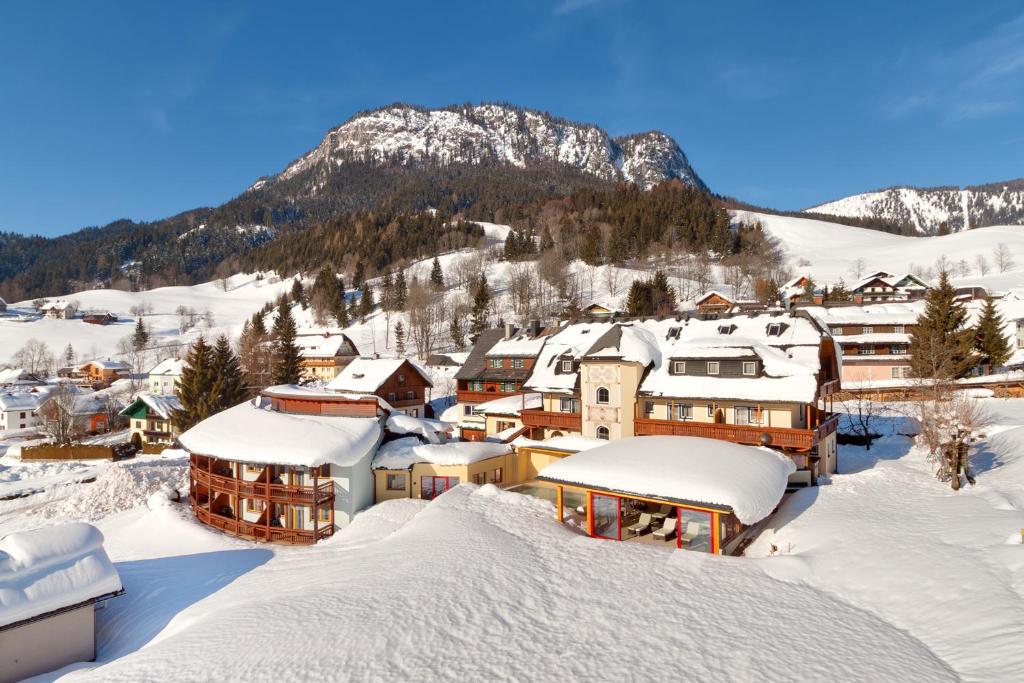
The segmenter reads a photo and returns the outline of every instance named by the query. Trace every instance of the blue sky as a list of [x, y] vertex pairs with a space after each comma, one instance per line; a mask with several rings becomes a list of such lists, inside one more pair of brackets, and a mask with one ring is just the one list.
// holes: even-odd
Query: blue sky
[[0, 230], [52, 235], [121, 218], [156, 219], [198, 206], [218, 204], [239, 193], [260, 175], [274, 173], [318, 142], [326, 130], [361, 110], [400, 100], [429, 106], [495, 100], [512, 102], [603, 126], [614, 135], [660, 128], [675, 137], [712, 190], [762, 205], [793, 209], [891, 184], [970, 184], [1024, 176], [1024, 6], [1017, 2], [821, 3], [558, 0], [551, 2], [340, 3], [68, 2], [5, 4], [0, 23]]

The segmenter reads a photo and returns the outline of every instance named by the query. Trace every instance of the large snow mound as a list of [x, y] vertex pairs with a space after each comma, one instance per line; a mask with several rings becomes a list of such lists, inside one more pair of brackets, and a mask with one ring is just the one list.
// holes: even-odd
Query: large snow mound
[[545, 479], [637, 495], [729, 506], [743, 524], [752, 524], [768, 516], [778, 504], [785, 492], [789, 475], [797, 470], [791, 459], [771, 449], [740, 445], [706, 438], [671, 436], [643, 436], [623, 439], [564, 458], [545, 467], [538, 475]]
[[466, 465], [490, 458], [510, 453], [512, 449], [509, 445], [495, 442], [451, 442], [443, 444], [422, 444], [416, 437], [405, 437], [388, 442], [379, 449], [373, 460], [373, 468], [378, 469], [406, 469], [417, 463], [431, 463], [437, 465]]
[[10, 534], [0, 540], [0, 626], [11, 624], [118, 591], [122, 588], [118, 574], [103, 548], [103, 535], [92, 525], [81, 523], [73, 523]]

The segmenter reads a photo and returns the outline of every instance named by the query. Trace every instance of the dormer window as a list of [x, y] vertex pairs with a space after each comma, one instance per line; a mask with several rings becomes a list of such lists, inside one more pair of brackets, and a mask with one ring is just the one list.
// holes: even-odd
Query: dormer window
[[498, 358], [490, 358], [489, 361], [489, 366], [493, 369], [502, 368], [503, 364], [502, 359]]
[[863, 326], [862, 329], [862, 334], [873, 334], [874, 332], [873, 327], [871, 326]]
[[561, 360], [561, 373], [572, 373], [573, 369], [573, 360]]
[[777, 337], [781, 336], [782, 332], [782, 323], [770, 323], [767, 327], [767, 336], [772, 336]]
[[756, 362], [748, 361], [742, 362], [742, 374], [745, 376], [756, 376]]
[[684, 375], [686, 372], [686, 361], [673, 361], [672, 368], [672, 374], [680, 375]]
[[719, 361], [707, 361], [707, 375], [719, 375]]
[[669, 328], [666, 338], [669, 339], [679, 339], [681, 331], [681, 327], [675, 326]]
[[520, 358], [512, 359], [512, 367], [516, 369], [524, 369], [524, 359]]
[[722, 325], [718, 326], [718, 330], [719, 334], [728, 335], [732, 333], [735, 329], [735, 325]]

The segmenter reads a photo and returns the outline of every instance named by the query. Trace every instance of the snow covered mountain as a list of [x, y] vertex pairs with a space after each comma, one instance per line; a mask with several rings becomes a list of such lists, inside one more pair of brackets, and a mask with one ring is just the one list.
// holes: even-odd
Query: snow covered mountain
[[520, 167], [538, 164], [561, 164], [606, 180], [632, 181], [646, 188], [660, 181], [676, 178], [690, 185], [707, 189], [674, 139], [663, 133], [654, 131], [616, 138], [595, 125], [570, 122], [547, 113], [500, 104], [427, 109], [404, 104], [395, 104], [357, 115], [329, 132], [318, 146], [291, 164], [280, 175], [259, 179], [250, 189], [256, 190], [276, 181], [292, 178], [312, 170], [308, 185], [315, 189], [339, 166], [350, 160], [387, 162], [448, 164], [498, 160]]
[[961, 188], [951, 187], [927, 188], [897, 187], [855, 195], [806, 209], [805, 212], [857, 218], [871, 218], [912, 225], [920, 234], [938, 231], [944, 223], [952, 231], [995, 225], [1024, 224], [1024, 178], [1005, 182]]

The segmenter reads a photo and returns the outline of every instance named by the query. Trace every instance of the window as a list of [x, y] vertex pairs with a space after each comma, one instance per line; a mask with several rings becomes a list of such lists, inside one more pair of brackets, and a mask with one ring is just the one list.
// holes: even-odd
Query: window
[[465, 405], [464, 408], [464, 415], [471, 415], [473, 412], [473, 406], [469, 405]]
[[713, 418], [714, 416], [715, 411], [714, 404], [708, 404], [707, 407], [707, 415], [709, 418]]
[[396, 396], [395, 392], [389, 392], [387, 396], [387, 401], [392, 402], [396, 400]]
[[644, 401], [644, 416], [650, 418], [654, 413], [654, 401]]
[[837, 335], [843, 335], [845, 330], [841, 327], [833, 327], [832, 330], [832, 334]]
[[761, 423], [760, 412], [756, 407], [750, 407], [738, 406], [734, 408], [735, 414], [735, 424], [742, 425], [757, 425]]
[[330, 477], [331, 475], [330, 464], [325, 464], [320, 467], [320, 472], [319, 477]]
[[876, 351], [875, 347], [871, 346], [864, 346], [860, 348], [859, 353], [862, 355], [875, 355]]
[[[318, 507], [317, 510], [317, 517], [319, 522], [328, 523], [330, 522], [330, 507]], [[312, 508], [308, 508], [310, 509], [309, 517], [311, 522], [313, 517], [312, 512]]]
[[386, 474], [386, 482], [387, 490], [392, 491], [404, 491], [406, 487], [405, 478], [406, 474]]
[[520, 358], [512, 359], [512, 367], [516, 369], [521, 369], [525, 367], [525, 363], [524, 359]]
[[608, 389], [604, 387], [599, 387], [596, 392], [596, 402], [599, 404], [608, 404], [610, 400], [610, 394]]
[[767, 327], [767, 335], [776, 337], [781, 336], [782, 332], [782, 323], [770, 323]]
[[610, 436], [609, 429], [604, 426], [599, 426], [596, 430], [596, 436], [598, 439], [609, 440]]
[[481, 381], [470, 381], [469, 384], [469, 389], [472, 391], [484, 391], [484, 383]]
[[579, 400], [574, 398], [562, 397], [560, 400], [560, 412], [571, 413], [575, 413], [580, 412]]
[[905, 378], [909, 378], [910, 376], [910, 367], [905, 367], [903, 368], [902, 369], [902, 377]]
[[673, 374], [682, 375], [686, 373], [686, 361], [673, 361], [672, 370]]
[[862, 334], [873, 334], [874, 332], [873, 327], [871, 326], [863, 326], [862, 329]]
[[719, 375], [719, 362], [715, 361], [707, 361], [707, 375]]
[[894, 366], [891, 370], [891, 378], [895, 379], [899, 379], [901, 376], [901, 368], [895, 367]]
[[489, 359], [489, 367], [494, 368], [502, 368], [503, 366], [502, 359], [498, 358]]
[[486, 472], [481, 472], [473, 475], [472, 478], [473, 483], [479, 485], [484, 485], [486, 482]]
[[406, 400], [411, 400], [415, 399], [415, 392], [411, 390], [406, 392]]
[[674, 411], [675, 419], [682, 421], [688, 421], [693, 419], [693, 406], [689, 404], [675, 404]]
[[903, 355], [907, 354], [908, 350], [907, 346], [899, 345], [893, 345], [890, 350], [891, 354], [896, 355]]
[[263, 511], [265, 505], [263, 500], [259, 499], [255, 499], [247, 498], [245, 504], [245, 508], [247, 512], [260, 513]]
[[491, 483], [498, 484], [502, 483], [503, 479], [503, 468], [497, 468], [493, 470], [491, 477]]
[[901, 334], [905, 333], [905, 325], [894, 325], [894, 327], [893, 332]]
[[742, 374], [745, 376], [756, 376], [756, 363], [754, 362], [746, 361], [742, 363]]
[[561, 360], [561, 373], [571, 373], [573, 370], [573, 360]]
[[680, 327], [673, 327], [669, 328], [666, 339], [679, 339], [680, 335], [681, 329]]
[[262, 467], [258, 465], [250, 464], [246, 464], [244, 468], [245, 472], [252, 474], [257, 474], [262, 471]]
[[398, 381], [399, 385], [404, 385], [406, 381], [406, 376], [403, 374], [399, 374], [398, 377]]

